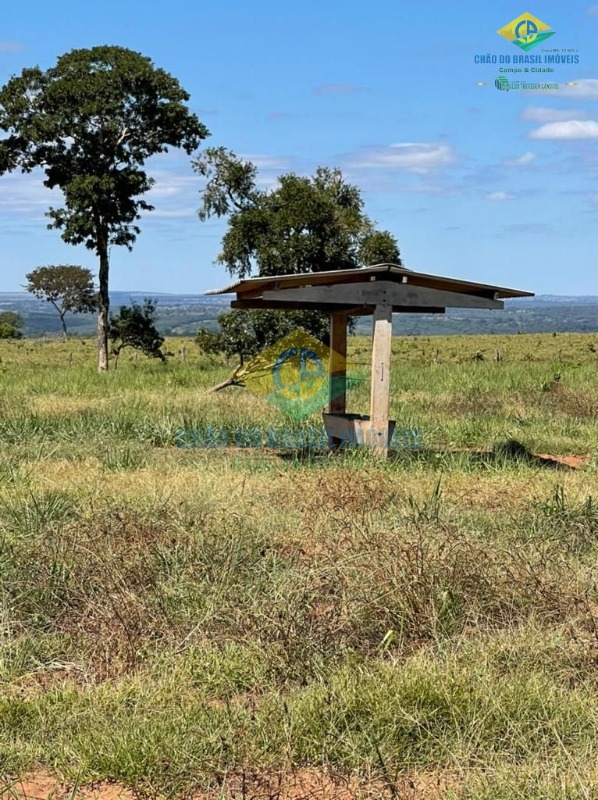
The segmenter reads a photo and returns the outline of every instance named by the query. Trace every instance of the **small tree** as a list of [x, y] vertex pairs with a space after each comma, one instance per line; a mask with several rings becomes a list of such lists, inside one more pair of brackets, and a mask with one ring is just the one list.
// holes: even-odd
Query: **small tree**
[[64, 339], [68, 338], [66, 316], [67, 312], [78, 313], [87, 313], [95, 310], [97, 306], [97, 297], [95, 291], [91, 270], [79, 266], [65, 265], [39, 267], [26, 275], [27, 283], [26, 289], [37, 298], [49, 302], [57, 311], [61, 323]]
[[146, 298], [142, 305], [134, 302], [129, 306], [121, 306], [118, 315], [110, 315], [109, 337], [112, 343], [112, 351], [114, 355], [114, 367], [117, 368], [120, 354], [124, 348], [129, 347], [142, 351], [147, 357], [158, 358], [164, 362], [169, 354], [163, 352], [161, 348], [165, 340], [159, 333], [155, 324], [155, 317], [157, 301]]
[[204, 328], [200, 328], [195, 337], [195, 342], [203, 353], [209, 355], [217, 354], [225, 352], [225, 345], [222, 333], [208, 330]]
[[23, 320], [19, 314], [15, 312], [0, 312], [0, 339], [17, 339], [22, 338], [23, 334], [20, 330], [23, 324]]

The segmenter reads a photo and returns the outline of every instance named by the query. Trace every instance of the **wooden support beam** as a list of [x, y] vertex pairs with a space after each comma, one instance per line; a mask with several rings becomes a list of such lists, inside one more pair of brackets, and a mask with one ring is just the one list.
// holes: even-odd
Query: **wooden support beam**
[[372, 307], [362, 306], [351, 306], [347, 304], [319, 303], [285, 302], [279, 302], [265, 301], [260, 298], [255, 299], [239, 300], [231, 300], [231, 308], [242, 309], [299, 310], [312, 309], [332, 313], [343, 311], [350, 316], [360, 316], [372, 314]]
[[[330, 344], [329, 367], [329, 394], [328, 413], [344, 414], [346, 410], [346, 378], [347, 336], [348, 316], [346, 312], [336, 312], [330, 314]], [[333, 448], [339, 447], [342, 442], [338, 437], [330, 437], [329, 446]]]
[[[265, 301], [260, 298], [236, 300], [231, 301], [231, 308], [242, 309], [298, 310], [311, 309], [330, 313], [344, 311], [350, 316], [365, 316], [373, 314], [374, 305], [361, 305], [357, 306], [345, 304], [324, 303], [316, 302], [295, 302], [287, 301], [283, 302], [271, 301]], [[393, 306], [393, 313], [400, 313], [445, 314], [445, 307], [411, 306]]]
[[372, 364], [371, 379], [370, 412], [371, 431], [374, 438], [372, 444], [376, 452], [382, 455], [387, 453], [389, 442], [389, 420], [391, 376], [390, 372], [391, 360], [392, 332], [392, 305], [376, 305], [373, 320]]
[[346, 413], [346, 371], [348, 315], [343, 312], [330, 314], [330, 349], [329, 370], [330, 388], [329, 413]]
[[318, 304], [331, 304], [361, 306], [389, 305], [396, 307], [417, 307], [421, 308], [432, 307], [449, 307], [487, 309], [501, 309], [505, 306], [502, 301], [473, 294], [467, 294], [384, 280], [376, 280], [358, 283], [321, 286], [316, 286], [264, 291], [262, 297], [264, 302], [288, 302]]

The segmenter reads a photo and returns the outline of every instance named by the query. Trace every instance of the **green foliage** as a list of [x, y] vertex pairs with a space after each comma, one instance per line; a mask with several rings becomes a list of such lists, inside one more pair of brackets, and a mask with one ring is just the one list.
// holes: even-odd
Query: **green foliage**
[[[228, 215], [228, 224], [218, 261], [231, 273], [241, 278], [249, 276], [255, 268], [260, 276], [356, 268], [376, 263], [402, 263], [396, 239], [387, 231], [378, 231], [364, 212], [360, 189], [346, 182], [340, 169], [319, 167], [312, 178], [289, 174], [280, 176], [276, 187], [269, 191], [257, 189], [257, 167], [223, 148], [209, 148], [194, 164], [196, 171], [206, 179], [199, 219]], [[227, 354], [238, 353], [242, 360], [299, 326], [325, 342], [328, 335], [328, 316], [322, 313], [311, 311], [293, 312], [235, 311], [220, 317]]]
[[150, 156], [166, 151], [168, 146], [181, 147], [190, 154], [209, 132], [185, 106], [189, 96], [174, 77], [154, 66], [149, 58], [123, 47], [102, 46], [89, 49], [74, 50], [61, 56], [55, 66], [44, 72], [36, 67], [23, 70], [20, 76], [14, 76], [0, 91], [0, 127], [7, 135], [0, 143], [0, 171], [19, 167], [25, 172], [41, 166], [45, 172], [44, 186], [62, 189], [66, 207], [48, 211], [52, 226], [63, 230], [62, 238], [73, 245], [83, 243], [96, 252], [101, 244], [97, 235], [104, 230], [108, 236], [107, 244], [131, 246], [139, 230], [134, 224], [141, 212], [152, 208], [138, 197], [148, 191], [153, 182], [141, 168]]
[[369, 266], [377, 264], [389, 263], [401, 265], [402, 263], [396, 239], [389, 231], [383, 231], [371, 230], [362, 235], [359, 243], [358, 258], [359, 266]]
[[142, 212], [153, 209], [142, 197], [154, 183], [143, 168], [147, 159], [172, 147], [179, 147], [190, 154], [209, 133], [186, 105], [189, 97], [177, 80], [139, 53], [118, 46], [102, 46], [71, 51], [61, 56], [55, 66], [44, 72], [37, 67], [24, 69], [20, 75], [12, 77], [0, 91], [0, 129], [5, 135], [0, 141], [0, 174], [17, 168], [26, 173], [40, 167], [45, 173], [44, 186], [62, 190], [64, 207], [48, 209], [49, 227], [60, 229], [63, 240], [71, 244], [84, 244], [99, 256], [99, 367], [105, 370], [107, 363], [109, 245], [131, 248], [140, 229], [137, 223]]
[[110, 321], [109, 336], [113, 344], [112, 350], [115, 356], [115, 367], [122, 349], [129, 347], [141, 351], [147, 356], [165, 361], [167, 356], [161, 349], [164, 342], [164, 337], [160, 335], [155, 325], [156, 301], [146, 298], [143, 304], [133, 303], [129, 306], [121, 306], [118, 315], [111, 315]]
[[70, 311], [74, 313], [82, 313], [94, 310], [96, 302], [93, 280], [93, 276], [90, 270], [79, 266], [67, 265], [39, 267], [26, 275], [27, 283], [27, 291], [39, 299], [58, 305], [65, 311]]
[[222, 333], [208, 330], [204, 328], [200, 328], [197, 333], [194, 340], [202, 352], [206, 354], [218, 354], [225, 351], [225, 346]]
[[13, 325], [5, 323], [0, 322], [0, 339], [17, 339], [22, 337], [22, 332]]
[[235, 154], [223, 147], [206, 149], [201, 157], [194, 162], [194, 167], [197, 173], [206, 180], [202, 198], [202, 206], [198, 213], [200, 220], [204, 221], [213, 215], [224, 216], [232, 211], [252, 208], [260, 200], [261, 192], [256, 188], [257, 167], [250, 162], [237, 158]]
[[17, 339], [22, 338], [22, 333], [21, 328], [24, 322], [18, 313], [7, 311], [9, 312], [0, 312], [0, 339]]
[[16, 312], [10, 311], [6, 311], [4, 312], [0, 312], [0, 324], [10, 325], [16, 328], [21, 328], [23, 325], [23, 320], [20, 314]]
[[75, 313], [86, 313], [94, 311], [97, 306], [97, 299], [91, 270], [78, 266], [68, 265], [41, 266], [26, 275], [27, 283], [27, 290], [37, 298], [50, 303], [58, 313], [65, 337], [67, 336], [66, 314], [70, 312]]
[[327, 315], [312, 311], [294, 311], [283, 313], [272, 310], [262, 310], [250, 311], [236, 309], [219, 316], [224, 351], [230, 356], [235, 355], [239, 356], [241, 363], [277, 341], [298, 327], [302, 328], [325, 343], [329, 341], [329, 323]]
[[222, 148], [209, 148], [194, 163], [195, 170], [206, 179], [200, 216], [202, 220], [214, 215], [229, 215], [228, 228], [218, 260], [231, 273], [241, 278], [250, 275], [255, 265], [259, 276], [354, 268], [367, 265], [369, 258], [401, 264], [397, 242], [390, 233], [377, 231], [373, 223], [364, 213], [362, 197], [358, 188], [346, 182], [340, 169], [319, 167], [312, 178], [291, 174], [279, 176], [277, 187], [267, 192], [256, 187], [257, 168]]

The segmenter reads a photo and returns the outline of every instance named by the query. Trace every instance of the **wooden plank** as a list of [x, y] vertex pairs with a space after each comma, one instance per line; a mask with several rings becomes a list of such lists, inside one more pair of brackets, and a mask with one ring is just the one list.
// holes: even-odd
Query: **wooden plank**
[[289, 274], [282, 276], [266, 276], [243, 279], [221, 289], [208, 291], [207, 294], [220, 294], [236, 292], [240, 297], [246, 293], [252, 293], [257, 289], [260, 294], [267, 289], [273, 289], [275, 282], [279, 288], [353, 283], [365, 281], [369, 277], [402, 280], [406, 279], [409, 284], [471, 295], [475, 295], [492, 299], [533, 296], [532, 292], [440, 276], [401, 268], [396, 265], [384, 264], [356, 270], [335, 270], [311, 273]]
[[302, 310], [309, 309], [318, 310], [331, 313], [344, 312], [351, 316], [360, 316], [372, 314], [373, 310], [372, 306], [354, 306], [342, 304], [325, 303], [286, 302], [266, 301], [260, 299], [236, 300], [231, 301], [231, 308], [255, 310], [263, 309], [278, 310]]
[[329, 369], [330, 393], [328, 409], [330, 413], [344, 413], [346, 409], [346, 370], [348, 314], [341, 312], [330, 314], [330, 346]]
[[382, 280], [378, 280], [349, 284], [304, 287], [263, 292], [264, 302], [295, 302], [317, 304], [364, 305], [385, 305], [422, 308], [431, 307], [449, 307], [487, 309], [501, 309], [505, 306], [502, 301], [492, 298], [417, 286], [407, 283], [400, 283]]
[[[330, 348], [328, 369], [329, 385], [329, 395], [328, 412], [332, 414], [344, 414], [346, 410], [346, 367], [348, 314], [341, 312], [330, 314]], [[330, 435], [329, 440], [329, 447], [334, 448], [340, 447], [343, 439]]]
[[388, 438], [391, 378], [390, 370], [391, 362], [392, 330], [392, 305], [380, 304], [374, 309], [373, 325], [372, 364], [371, 379], [370, 412], [371, 427], [374, 437], [373, 448], [380, 454], [386, 454], [389, 442]]
[[[266, 301], [260, 299], [236, 300], [231, 301], [231, 308], [244, 309], [296, 310], [309, 309], [318, 310], [331, 313], [344, 310], [349, 316], [363, 316], [373, 314], [374, 305], [366, 305], [355, 306], [331, 303], [289, 302]], [[410, 313], [445, 314], [445, 307], [393, 306], [393, 313]]]

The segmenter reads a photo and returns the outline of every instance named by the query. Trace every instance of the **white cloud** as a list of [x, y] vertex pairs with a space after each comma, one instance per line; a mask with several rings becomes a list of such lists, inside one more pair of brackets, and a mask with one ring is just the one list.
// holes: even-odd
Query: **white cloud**
[[506, 167], [515, 167], [528, 166], [532, 164], [536, 159], [536, 155], [529, 151], [517, 157], [505, 158], [502, 163]]
[[433, 195], [446, 195], [455, 194], [459, 191], [457, 189], [446, 185], [432, 184], [430, 183], [421, 182], [417, 183], [414, 183], [404, 186], [394, 188], [395, 191], [419, 193]]
[[242, 160], [250, 162], [260, 169], [273, 169], [284, 170], [292, 168], [293, 161], [290, 158], [251, 154], [240, 154], [239, 156]]
[[593, 5], [588, 8], [588, 14], [591, 16], [598, 16], [598, 5]]
[[[42, 230], [49, 221], [44, 215], [50, 206], [63, 207], [64, 198], [60, 189], [50, 190], [43, 185], [44, 175], [42, 171], [38, 170], [26, 175], [16, 171], [2, 177], [0, 185], [0, 217], [8, 224], [16, 224], [17, 219], [22, 223], [39, 225]], [[160, 167], [148, 170], [150, 174], [157, 182], [143, 198], [155, 207], [155, 211], [148, 214], [145, 218], [195, 218], [200, 204], [199, 190], [201, 183], [199, 177], [192, 174], [182, 174], [174, 169]], [[173, 162], [165, 158], [156, 159], [156, 163], [169, 164]]]
[[150, 173], [156, 182], [149, 192], [147, 193], [147, 197], [150, 203], [159, 198], [166, 198], [178, 195], [189, 189], [190, 190], [199, 191], [200, 182], [200, 178], [192, 175], [181, 175], [167, 170], [155, 169]]
[[170, 219], [195, 218], [197, 214], [197, 209], [190, 207], [173, 208], [167, 209], [156, 207], [153, 211], [148, 213], [149, 218]]
[[14, 215], [25, 216], [32, 219], [43, 219], [45, 211], [51, 206], [60, 206], [63, 201], [62, 193], [58, 190], [49, 190], [43, 184], [43, 175], [39, 171], [34, 173], [22, 174], [18, 172], [14, 172], [2, 177], [2, 190], [0, 194], [0, 211], [7, 216]]
[[17, 52], [23, 49], [24, 45], [20, 43], [11, 41], [0, 41], [0, 53], [8, 53]]
[[514, 194], [503, 191], [496, 191], [486, 194], [485, 197], [486, 199], [492, 201], [506, 201], [511, 200], [515, 198]]
[[396, 143], [386, 147], [374, 148], [367, 148], [363, 154], [352, 159], [352, 166], [356, 168], [376, 168], [404, 170], [410, 172], [424, 174], [440, 169], [454, 161], [454, 154], [448, 145], [432, 143]]
[[357, 85], [349, 84], [330, 84], [318, 86], [314, 89], [314, 93], [318, 95], [341, 94], [351, 94], [369, 91], [369, 88]]
[[598, 138], [598, 122], [591, 120], [584, 121], [580, 120], [570, 120], [568, 121], [547, 123], [539, 128], [534, 130], [529, 134], [530, 138], [537, 139], [553, 140], [558, 139], [568, 140], [589, 139], [594, 139]]
[[555, 229], [550, 225], [546, 223], [515, 223], [502, 226], [498, 235], [501, 239], [504, 236], [517, 236], [521, 235], [528, 236], [545, 236], [555, 233]]
[[588, 118], [588, 113], [584, 111], [561, 109], [531, 106], [524, 109], [521, 116], [522, 120], [540, 123], [545, 123], [562, 121], [566, 121], [574, 119], [584, 119]]
[[598, 98], [598, 79], [589, 78], [576, 81], [574, 85], [566, 85], [563, 89], [558, 91], [558, 96], [574, 97], [582, 99], [591, 99]]

